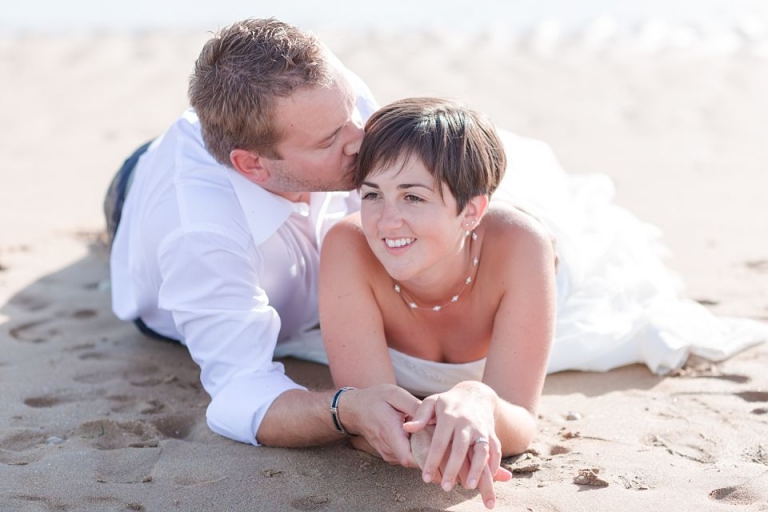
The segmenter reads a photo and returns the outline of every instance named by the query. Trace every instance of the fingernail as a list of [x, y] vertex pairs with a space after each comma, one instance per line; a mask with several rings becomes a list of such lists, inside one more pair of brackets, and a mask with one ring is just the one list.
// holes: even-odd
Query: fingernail
[[494, 508], [495, 504], [495, 501], [492, 499], [490, 499], [486, 501], [485, 504], [488, 509], [490, 509]]
[[430, 473], [428, 472], [424, 472], [422, 476], [425, 483], [430, 483], [432, 479], [432, 477]]
[[443, 490], [448, 491], [450, 491], [452, 487], [451, 482], [447, 481], [442, 482], [442, 486]]
[[477, 485], [477, 480], [473, 479], [471, 479], [468, 481], [468, 485], [470, 489], [474, 489]]

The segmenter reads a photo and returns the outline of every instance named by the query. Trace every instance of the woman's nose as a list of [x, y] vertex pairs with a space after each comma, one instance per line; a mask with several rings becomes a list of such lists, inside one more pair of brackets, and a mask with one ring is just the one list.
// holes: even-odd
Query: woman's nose
[[402, 223], [402, 217], [398, 209], [394, 204], [384, 201], [382, 207], [381, 214], [379, 218], [379, 228], [382, 230], [388, 230], [399, 227]]

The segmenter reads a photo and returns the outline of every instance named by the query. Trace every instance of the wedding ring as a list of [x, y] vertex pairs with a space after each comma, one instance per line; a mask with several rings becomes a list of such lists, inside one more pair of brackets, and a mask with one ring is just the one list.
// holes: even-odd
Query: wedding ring
[[489, 440], [485, 437], [479, 437], [473, 442], [473, 446], [482, 443], [489, 444]]

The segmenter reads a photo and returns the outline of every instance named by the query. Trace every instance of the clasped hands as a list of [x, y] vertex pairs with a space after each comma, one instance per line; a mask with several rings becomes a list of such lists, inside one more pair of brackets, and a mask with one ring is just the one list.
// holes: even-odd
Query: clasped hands
[[501, 444], [495, 433], [494, 405], [497, 398], [494, 391], [482, 383], [471, 381], [460, 383], [444, 393], [432, 395], [420, 401], [401, 388], [391, 385], [382, 385], [360, 391], [377, 392], [378, 397], [348, 397], [354, 400], [363, 399], [367, 410], [353, 430], [359, 437], [352, 437], [352, 443], [356, 448], [377, 454], [389, 463], [421, 468], [423, 481], [438, 483], [446, 491], [453, 489], [457, 482], [469, 489], [478, 489], [487, 509], [495, 506], [494, 480], [509, 481], [512, 473], [501, 467]]

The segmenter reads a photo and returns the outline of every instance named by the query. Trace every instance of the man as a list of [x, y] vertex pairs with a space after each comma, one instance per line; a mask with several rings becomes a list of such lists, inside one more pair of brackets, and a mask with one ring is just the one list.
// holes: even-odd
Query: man
[[290, 380], [273, 357], [292, 342], [320, 345], [317, 308], [318, 251], [326, 232], [334, 222], [360, 206], [352, 187], [352, 168], [363, 135], [362, 123], [377, 106], [364, 84], [341, 65], [313, 36], [273, 19], [249, 20], [226, 27], [205, 44], [189, 83], [190, 108], [165, 133], [131, 157], [116, 176], [105, 203], [109, 231], [114, 237], [111, 256], [113, 310], [120, 319], [134, 321], [146, 335], [183, 342], [201, 368], [201, 382], [212, 398], [206, 416], [210, 428], [225, 437], [255, 445], [302, 446], [332, 441], [345, 433], [362, 436], [385, 460], [415, 467], [407, 437], [402, 428], [403, 416], [414, 412], [419, 401], [395, 386], [333, 392], [310, 392]]

